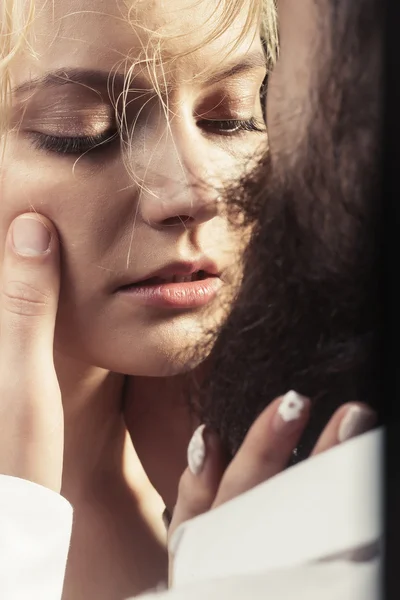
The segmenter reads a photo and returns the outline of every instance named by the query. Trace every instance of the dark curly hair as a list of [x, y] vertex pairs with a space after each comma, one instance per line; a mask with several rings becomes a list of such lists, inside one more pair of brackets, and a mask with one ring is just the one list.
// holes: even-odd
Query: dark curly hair
[[320, 2], [332, 8], [331, 60], [316, 76], [317, 107], [305, 136], [287, 166], [269, 154], [264, 157], [255, 172], [227, 193], [228, 208], [236, 217], [238, 210], [255, 229], [245, 257], [245, 277], [236, 302], [216, 342], [210, 359], [211, 371], [198, 409], [205, 423], [219, 431], [231, 455], [235, 453], [252, 422], [264, 407], [276, 397], [292, 389], [311, 397], [314, 404], [310, 425], [298, 449], [298, 459], [307, 456], [322, 428], [334, 410], [345, 401], [360, 400], [375, 405], [379, 377], [376, 353], [380, 321], [378, 280], [381, 131], [380, 107], [382, 10], [377, 0], [344, 0], [337, 2]]

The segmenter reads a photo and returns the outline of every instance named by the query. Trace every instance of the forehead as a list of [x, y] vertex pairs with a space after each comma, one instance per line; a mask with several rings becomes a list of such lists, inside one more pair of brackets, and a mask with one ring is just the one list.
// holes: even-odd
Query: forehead
[[[258, 18], [254, 16], [252, 26], [243, 38], [242, 32], [250, 13], [251, 0], [245, 0], [236, 2], [215, 0], [131, 0], [127, 1], [93, 0], [65, 0], [61, 3], [47, 0], [35, 0], [36, 14], [33, 25], [30, 30], [30, 47], [21, 54], [13, 69], [13, 78], [17, 81], [26, 78], [28, 72], [33, 75], [50, 70], [62, 69], [69, 66], [92, 69], [113, 70], [119, 65], [126, 67], [131, 64], [145, 65], [159, 59], [164, 65], [168, 62], [174, 65], [174, 70], [187, 70], [190, 77], [190, 70], [200, 72], [221, 63], [228, 55], [231, 59], [237, 54], [241, 54], [260, 46]], [[223, 25], [227, 12], [238, 5], [238, 11], [230, 25], [216, 37], [215, 32]], [[27, 7], [31, 0], [24, 0]], [[240, 46], [236, 44], [241, 36]]]

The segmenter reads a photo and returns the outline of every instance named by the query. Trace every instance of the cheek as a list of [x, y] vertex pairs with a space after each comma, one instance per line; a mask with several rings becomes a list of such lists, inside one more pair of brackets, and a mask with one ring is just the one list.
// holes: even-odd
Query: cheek
[[235, 181], [239, 180], [255, 168], [259, 160], [268, 147], [268, 138], [267, 134], [253, 133], [247, 133], [229, 139], [222, 136], [211, 143], [210, 141], [207, 148], [206, 157], [210, 168], [213, 172], [216, 182], [221, 185], [228, 185]]
[[[0, 173], [0, 200], [1, 204], [0, 223], [0, 235], [2, 248], [7, 230], [11, 222], [18, 214], [34, 211], [47, 217], [55, 224], [65, 250], [73, 252], [75, 248], [81, 248], [84, 253], [98, 252], [101, 246], [108, 247], [107, 232], [117, 228], [116, 210], [109, 198], [115, 199], [115, 191], [117, 184], [109, 174], [91, 174], [87, 168], [77, 166], [76, 171], [72, 170], [73, 162], [53, 158], [19, 154], [11, 149], [6, 151]], [[114, 194], [110, 191], [114, 188]]]
[[206, 255], [218, 257], [220, 262], [224, 267], [222, 279], [230, 289], [228, 295], [233, 294], [242, 277], [242, 266], [244, 253], [250, 238], [251, 230], [241, 225], [234, 225], [231, 221], [224, 217], [220, 217], [211, 221], [200, 229], [198, 236], [200, 246]]
[[249, 240], [249, 232], [241, 225], [235, 225], [226, 218], [221, 218], [221, 220], [214, 225], [214, 236], [208, 235], [208, 239], [204, 241], [203, 247], [210, 250], [210, 254], [225, 255], [224, 264], [236, 264], [241, 259], [245, 249]]

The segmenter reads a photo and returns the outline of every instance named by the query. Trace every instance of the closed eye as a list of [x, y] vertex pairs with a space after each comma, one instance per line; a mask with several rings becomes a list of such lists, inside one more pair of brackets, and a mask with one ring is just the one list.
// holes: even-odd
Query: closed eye
[[119, 137], [117, 130], [109, 130], [105, 132], [97, 135], [91, 136], [70, 137], [66, 136], [55, 136], [39, 133], [33, 133], [33, 143], [37, 149], [60, 154], [73, 155], [79, 155], [93, 151], [102, 151]]
[[197, 125], [208, 133], [220, 135], [234, 135], [245, 132], [265, 132], [266, 130], [265, 123], [253, 117], [251, 119], [245, 120], [239, 120], [235, 119], [227, 120], [217, 120], [203, 119], [198, 121]]

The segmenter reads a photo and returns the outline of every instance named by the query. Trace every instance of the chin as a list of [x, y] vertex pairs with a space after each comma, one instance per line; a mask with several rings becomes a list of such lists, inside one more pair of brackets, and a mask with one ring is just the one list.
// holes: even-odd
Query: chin
[[[107, 363], [108, 370], [134, 376], [151, 377], [170, 377], [188, 372], [192, 370], [202, 362], [200, 358], [196, 360], [190, 360], [183, 357], [175, 356], [167, 356], [154, 351], [150, 348], [146, 351], [147, 361], [136, 357], [130, 360]], [[105, 363], [102, 365], [105, 367]]]
[[154, 331], [133, 335], [130, 340], [126, 335], [119, 335], [115, 331], [106, 333], [100, 336], [98, 329], [94, 338], [81, 332], [72, 337], [57, 336], [55, 346], [59, 354], [69, 360], [92, 367], [96, 367], [126, 375], [150, 377], [167, 377], [185, 373], [192, 370], [205, 360], [211, 350], [211, 344], [205, 344], [203, 335], [196, 334], [193, 328], [191, 336], [187, 334], [173, 335], [173, 332]]
[[144, 346], [141, 353], [129, 352], [125, 349], [116, 349], [112, 354], [106, 353], [93, 352], [81, 357], [82, 362], [110, 371], [126, 375], [148, 377], [170, 377], [188, 372], [196, 368], [208, 356], [204, 353], [191, 357], [187, 356], [185, 352], [184, 355], [174, 354], [170, 351], [165, 353], [155, 348]]

